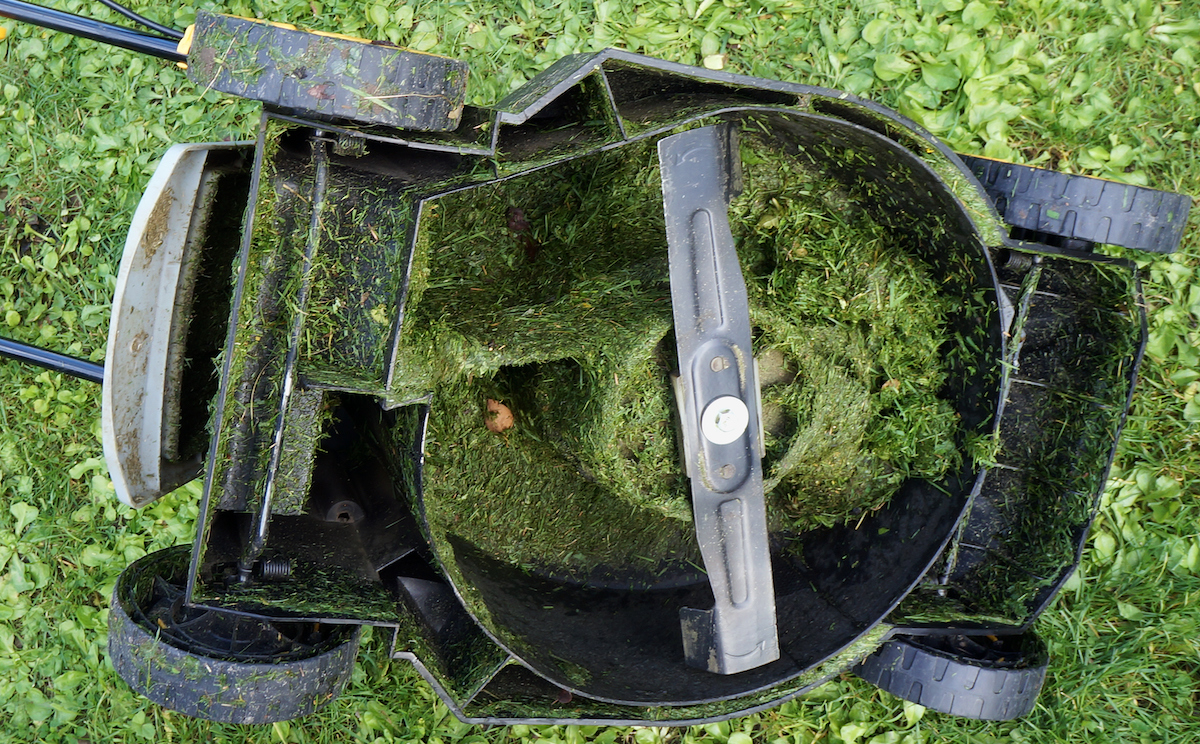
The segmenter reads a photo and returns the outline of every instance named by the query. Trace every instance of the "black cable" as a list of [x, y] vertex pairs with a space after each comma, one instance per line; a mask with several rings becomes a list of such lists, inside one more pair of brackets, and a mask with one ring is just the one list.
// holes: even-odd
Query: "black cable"
[[184, 34], [176, 29], [157, 23], [112, 0], [98, 0], [103, 4], [131, 20], [162, 35], [178, 40], [182, 39]]
[[8, 339], [0, 338], [0, 356], [34, 365], [57, 372], [98, 383], [103, 383], [104, 369], [102, 365]]
[[97, 21], [61, 11], [51, 9], [18, 0], [0, 0], [0, 17], [7, 18], [90, 39], [175, 62], [186, 62], [186, 55], [178, 53], [176, 39], [146, 34], [124, 27]]

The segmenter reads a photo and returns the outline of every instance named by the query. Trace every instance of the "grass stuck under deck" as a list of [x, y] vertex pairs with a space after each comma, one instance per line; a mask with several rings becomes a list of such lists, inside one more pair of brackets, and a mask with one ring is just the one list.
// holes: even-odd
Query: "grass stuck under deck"
[[[421, 504], [437, 544], [448, 535], [465, 536], [479, 548], [508, 562], [577, 575], [648, 570], [665, 562], [699, 564], [686, 479], [681, 468], [669, 375], [676, 367], [660, 177], [654, 142], [641, 142], [426, 202], [418, 230], [416, 266], [398, 358], [397, 379], [405, 381], [404, 394], [433, 393]], [[948, 315], [955, 306], [932, 267], [919, 258], [912, 238], [885, 224], [835, 179], [746, 126], [740, 137], [744, 187], [728, 211], [748, 291], [761, 382], [766, 435], [765, 484], [771, 528], [792, 533], [858, 519], [886, 502], [906, 478], [937, 479], [959, 468], [958, 413], [944, 396]]]

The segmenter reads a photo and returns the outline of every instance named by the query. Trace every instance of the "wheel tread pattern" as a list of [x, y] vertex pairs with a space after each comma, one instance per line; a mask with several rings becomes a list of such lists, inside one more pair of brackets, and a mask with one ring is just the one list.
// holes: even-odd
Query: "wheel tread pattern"
[[378, 43], [321, 34], [200, 10], [196, 16], [186, 74], [197, 86], [263, 102], [308, 117], [347, 119], [361, 124], [394, 127], [415, 131], [447, 132], [455, 130], [461, 122], [468, 72], [466, 62]]
[[893, 695], [936, 711], [977, 720], [1008, 720], [1024, 716], [1032, 710], [1045, 678], [1046, 666], [1044, 662], [1020, 669], [994, 668], [914, 646], [900, 637], [888, 641], [854, 668], [854, 674]]
[[110, 604], [108, 644], [109, 657], [116, 673], [136, 692], [165, 708], [196, 718], [224, 723], [261, 724], [288, 720], [314, 712], [335, 699], [352, 675], [362, 629], [346, 626], [339, 636], [343, 640], [331, 649], [306, 658], [272, 662], [229, 661], [183, 650], [167, 643], [156, 629], [144, 627], [133, 619], [121, 599], [127, 583], [146, 565], [169, 568], [180, 561], [179, 547], [149, 554], [127, 568], [119, 578]]
[[1080, 175], [1076, 175], [973, 156], [959, 155], [981, 184], [1004, 221], [1014, 227], [1064, 238], [1116, 245], [1137, 250], [1159, 253], [1170, 253], [1176, 250], [1182, 237], [1191, 203], [1190, 196]]

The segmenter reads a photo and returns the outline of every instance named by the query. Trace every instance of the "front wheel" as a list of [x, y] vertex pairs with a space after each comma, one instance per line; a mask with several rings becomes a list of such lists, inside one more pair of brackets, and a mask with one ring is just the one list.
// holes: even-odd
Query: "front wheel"
[[119, 577], [113, 596], [109, 621], [109, 653], [115, 670], [136, 692], [167, 708], [189, 716], [219, 722], [259, 724], [292, 719], [318, 710], [339, 695], [353, 668], [360, 635], [359, 626], [270, 621], [184, 605], [183, 591], [189, 560], [189, 549], [184, 545], [146, 555], [128, 567]]
[[1177, 249], [1185, 229], [1191, 200], [1189, 195], [1162, 191], [1089, 176], [1070, 174], [975, 156], [959, 155], [982, 185], [1004, 221], [1015, 229], [1012, 237], [1063, 247], [1090, 250], [1093, 243], [1104, 243], [1147, 252], [1170, 253]]
[[1047, 656], [1044, 644], [1033, 632], [1017, 636], [897, 636], [887, 641], [854, 668], [853, 673], [883, 690], [903, 699], [940, 712], [977, 720], [1009, 720], [1023, 716], [1031, 711], [1044, 682], [1047, 666]]

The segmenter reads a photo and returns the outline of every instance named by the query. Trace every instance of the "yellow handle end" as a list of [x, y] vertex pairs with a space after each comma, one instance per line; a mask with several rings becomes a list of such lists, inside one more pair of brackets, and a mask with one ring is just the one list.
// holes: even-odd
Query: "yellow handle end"
[[[184, 34], [177, 45], [177, 52], [182, 55], [186, 56], [189, 54], [191, 46], [193, 42], [195, 30], [195, 25], [191, 24], [185, 29]], [[176, 62], [177, 66], [182, 69], [187, 69], [187, 62]]]

